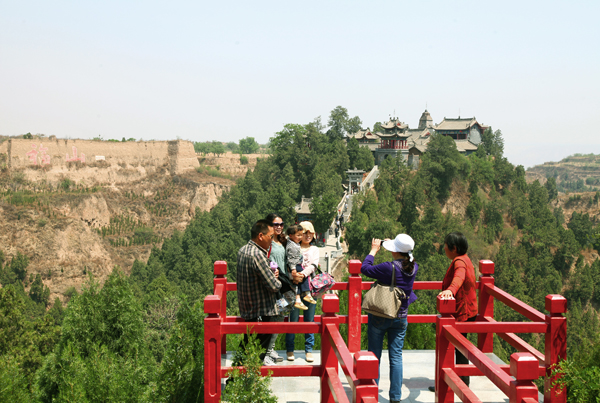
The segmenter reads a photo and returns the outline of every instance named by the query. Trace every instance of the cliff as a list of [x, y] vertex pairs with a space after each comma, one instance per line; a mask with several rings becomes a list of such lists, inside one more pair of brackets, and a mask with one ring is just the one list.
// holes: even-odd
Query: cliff
[[[153, 247], [158, 247], [176, 231], [183, 231], [198, 211], [210, 211], [218, 202], [219, 198], [233, 186], [236, 178], [256, 166], [257, 156], [248, 156], [249, 164], [241, 165], [239, 155], [226, 154], [219, 157], [197, 157], [190, 141], [153, 142], [114, 142], [79, 140], [36, 140], [10, 139], [0, 143], [0, 248], [8, 261], [19, 252], [29, 257], [28, 276], [41, 274], [44, 284], [51, 289], [51, 303], [57, 297], [66, 302], [65, 293], [72, 287], [79, 291], [90, 273], [102, 283], [117, 264], [128, 274], [135, 259], [146, 261]], [[212, 170], [195, 169], [200, 166], [199, 160]]]
[[8, 171], [23, 171], [26, 179], [33, 182], [42, 181], [56, 183], [66, 177], [78, 183], [92, 184], [128, 182], [141, 179], [161, 169], [166, 169], [172, 176], [193, 170], [199, 166], [192, 142], [179, 140], [170, 141], [130, 142], [115, 142], [86, 140], [44, 139], [8, 139], [0, 144], [0, 155], [4, 154]]

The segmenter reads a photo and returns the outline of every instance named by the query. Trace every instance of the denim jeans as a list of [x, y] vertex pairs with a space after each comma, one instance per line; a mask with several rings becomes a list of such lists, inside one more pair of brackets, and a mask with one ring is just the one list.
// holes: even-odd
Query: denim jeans
[[[403, 377], [402, 352], [407, 326], [407, 318], [388, 319], [368, 314], [368, 350], [373, 352], [380, 362], [383, 346], [384, 338], [387, 332], [390, 369], [390, 383], [389, 400], [400, 401]], [[377, 381], [379, 385], [379, 375]]]
[[[308, 310], [303, 311], [304, 322], [314, 322], [314, 318], [316, 309], [316, 304], [305, 304], [308, 306]], [[310, 333], [304, 335], [305, 337], [305, 352], [312, 352], [315, 341], [314, 334]], [[295, 334], [286, 334], [286, 352], [293, 352], [295, 344]], [[289, 316], [289, 322], [298, 322], [299, 318], [299, 314], [300, 310], [297, 308], [293, 308]]]

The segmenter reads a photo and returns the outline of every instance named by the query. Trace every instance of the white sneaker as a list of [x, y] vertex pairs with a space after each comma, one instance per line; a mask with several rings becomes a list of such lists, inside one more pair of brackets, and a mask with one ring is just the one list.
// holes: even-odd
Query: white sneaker
[[275, 362], [282, 362], [283, 360], [283, 358], [282, 357], [278, 355], [277, 351], [274, 350], [273, 349], [269, 355], [269, 356], [274, 359]]
[[276, 365], [276, 361], [271, 357], [272, 356], [266, 355], [263, 362], [265, 366], [267, 366]]

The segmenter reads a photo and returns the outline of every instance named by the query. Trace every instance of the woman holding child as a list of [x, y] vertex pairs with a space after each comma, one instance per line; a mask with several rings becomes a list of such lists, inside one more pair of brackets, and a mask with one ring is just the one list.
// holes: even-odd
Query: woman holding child
[[[397, 317], [392, 319], [376, 316], [370, 313], [368, 315], [368, 350], [373, 352], [380, 362], [385, 338], [387, 334], [390, 371], [390, 381], [389, 402], [394, 403], [399, 403], [401, 399], [401, 394], [403, 374], [402, 351], [407, 328], [407, 318], [408, 306], [417, 299], [412, 289], [418, 268], [418, 266], [414, 261], [412, 254], [414, 243], [413, 239], [407, 234], [400, 234], [393, 240], [388, 239], [383, 242], [379, 239], [373, 239], [370, 253], [366, 257], [361, 267], [361, 273], [389, 286], [392, 282], [393, 273], [395, 273], [395, 285], [401, 289], [407, 297], [403, 300]], [[375, 257], [381, 246], [390, 251], [394, 260], [390, 262], [384, 262], [377, 265], [373, 265]], [[379, 385], [379, 375], [376, 381]]]
[[[287, 240], [284, 231], [283, 232], [284, 224], [283, 220], [277, 213], [271, 213], [264, 219], [269, 222], [270, 222], [273, 227], [275, 233], [271, 244], [271, 248], [269, 256], [270, 261], [276, 263], [280, 274], [279, 278], [282, 283], [281, 293], [291, 290], [289, 283], [284, 281], [288, 277], [289, 273], [286, 271], [285, 262], [285, 255], [286, 251], [285, 247]], [[279, 334], [273, 334], [264, 360], [265, 365], [271, 365], [277, 362], [283, 361], [283, 358], [279, 356], [274, 349], [274, 345]], [[283, 321], [283, 316], [281, 316], [281, 321]]]
[[[304, 282], [309, 283], [311, 276], [319, 265], [319, 249], [313, 244], [315, 233], [312, 223], [305, 221], [300, 223], [300, 228], [298, 232], [303, 236], [296, 238], [300, 241], [301, 265], [292, 275], [294, 283], [299, 285]], [[306, 294], [298, 296], [304, 297], [298, 306], [298, 298], [295, 307], [291, 312], [289, 318], [289, 322], [298, 322], [301, 308], [303, 311], [304, 322], [313, 322], [316, 308], [316, 301], [313, 300], [309, 291], [308, 295], [304, 292]], [[312, 354], [312, 350], [314, 345], [314, 334], [309, 333], [305, 335], [305, 357], [307, 362], [313, 362], [314, 358]], [[294, 361], [295, 334], [286, 334], [286, 343], [287, 357], [288, 361]], [[306, 309], [302, 309], [301, 305], [305, 306]], [[302, 304], [306, 302], [309, 304]]]

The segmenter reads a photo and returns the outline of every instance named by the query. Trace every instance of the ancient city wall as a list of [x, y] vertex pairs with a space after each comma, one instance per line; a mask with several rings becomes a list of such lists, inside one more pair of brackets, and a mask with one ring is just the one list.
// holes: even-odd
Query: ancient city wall
[[9, 139], [0, 144], [0, 154], [4, 154], [8, 168], [12, 171], [21, 170], [25, 172], [29, 180], [45, 179], [52, 182], [61, 177], [75, 177], [72, 179], [90, 182], [117, 182], [123, 179], [138, 179], [162, 167], [166, 168], [171, 174], [180, 174], [199, 166], [192, 142], [179, 140], [170, 141], [126, 142], [115, 142], [84, 140], [46, 139]]

